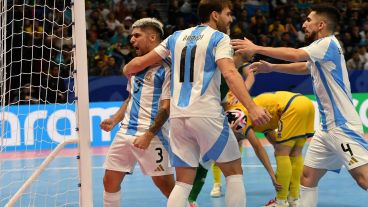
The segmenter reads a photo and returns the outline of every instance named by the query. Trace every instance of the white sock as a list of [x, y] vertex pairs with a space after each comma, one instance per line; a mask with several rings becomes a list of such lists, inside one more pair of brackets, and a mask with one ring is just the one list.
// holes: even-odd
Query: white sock
[[193, 186], [182, 182], [176, 182], [176, 184], [169, 197], [167, 203], [167, 207], [187, 207], [188, 203], [188, 198], [190, 193]]
[[113, 193], [111, 193], [104, 191], [103, 197], [104, 203], [103, 207], [120, 207], [121, 205], [121, 198], [120, 191]]
[[226, 177], [226, 188], [225, 199], [225, 203], [227, 207], [242, 207], [246, 206], [246, 196], [244, 184], [242, 175], [232, 175]]
[[318, 188], [316, 187], [311, 187], [313, 188], [302, 186], [301, 184], [300, 199], [300, 203], [301, 207], [317, 207], [318, 197]]

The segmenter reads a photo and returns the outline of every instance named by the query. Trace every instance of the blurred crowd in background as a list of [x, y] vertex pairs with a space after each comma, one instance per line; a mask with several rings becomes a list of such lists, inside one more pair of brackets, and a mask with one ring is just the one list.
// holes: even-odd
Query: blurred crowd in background
[[[15, 104], [68, 102], [68, 93], [74, 89], [69, 87], [74, 69], [73, 64], [73, 24], [71, 0], [7, 0], [6, 49], [6, 84], [7, 90], [5, 102]], [[233, 0], [233, 21], [231, 27], [231, 36], [239, 38], [246, 37], [260, 45], [278, 47], [286, 46], [291, 47], [300, 47], [305, 46], [302, 24], [306, 19], [312, 4], [323, 2], [329, 2], [336, 6], [341, 12], [341, 21], [335, 33], [343, 48], [348, 70], [368, 70], [368, 2], [361, 0], [326, 0], [322, 1], [314, 0]], [[121, 76], [121, 68], [135, 56], [135, 50], [129, 42], [131, 27], [135, 20], [146, 17], [155, 17], [165, 24], [165, 36], [171, 35], [175, 31], [184, 29], [199, 24], [196, 10], [199, 1], [191, 0], [101, 0], [97, 1], [85, 0], [85, 9], [87, 30], [88, 76], [109, 76], [116, 75]], [[258, 57], [272, 62], [278, 61], [262, 57]]]
[[[198, 1], [188, 0], [153, 1], [149, 2], [136, 0], [107, 0], [105, 1], [86, 1], [87, 34], [89, 74], [98, 76], [111, 75], [119, 75], [121, 67], [135, 56], [134, 50], [129, 43], [129, 36], [132, 24], [135, 20], [145, 17], [154, 17], [162, 21], [165, 26], [165, 35], [167, 36], [178, 30], [186, 29], [199, 23], [196, 13]], [[233, 0], [233, 20], [231, 28], [231, 36], [241, 34], [260, 45], [278, 47], [301, 47], [305, 45], [302, 25], [310, 11], [310, 6], [321, 1], [303, 0], [295, 1], [281, 0]], [[349, 70], [359, 70], [368, 69], [368, 14], [368, 4], [361, 1], [336, 0], [331, 2], [341, 11], [341, 21], [335, 34], [342, 46]]]

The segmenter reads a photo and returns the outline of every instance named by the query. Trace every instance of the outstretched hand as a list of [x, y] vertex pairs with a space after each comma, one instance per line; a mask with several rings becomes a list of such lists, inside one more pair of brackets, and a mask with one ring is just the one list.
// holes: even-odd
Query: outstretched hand
[[249, 67], [249, 69], [253, 71], [257, 74], [258, 73], [267, 73], [272, 72], [272, 64], [266, 61], [261, 60], [258, 62], [252, 63]]
[[244, 73], [247, 78], [250, 77], [254, 77], [255, 76], [255, 72], [250, 66], [252, 65], [250, 65], [246, 67], [244, 71]]
[[232, 44], [234, 51], [235, 49], [235, 53], [245, 54], [250, 57], [254, 56], [254, 55], [256, 52], [257, 44], [256, 46], [253, 42], [246, 38], [242, 39], [244, 40], [238, 39], [231, 40], [231, 46]]

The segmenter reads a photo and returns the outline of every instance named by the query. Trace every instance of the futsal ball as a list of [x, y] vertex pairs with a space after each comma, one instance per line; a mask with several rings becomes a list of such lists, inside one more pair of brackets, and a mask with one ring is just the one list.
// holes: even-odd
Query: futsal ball
[[241, 131], [245, 126], [247, 121], [247, 117], [242, 110], [238, 109], [232, 109], [225, 112], [228, 119], [228, 122], [231, 124], [235, 122], [237, 122], [238, 123], [235, 128], [236, 131]]

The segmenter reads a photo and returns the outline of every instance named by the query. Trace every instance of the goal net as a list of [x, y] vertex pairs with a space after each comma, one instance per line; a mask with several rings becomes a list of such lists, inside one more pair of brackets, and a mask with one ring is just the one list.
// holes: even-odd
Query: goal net
[[92, 206], [91, 195], [91, 164], [89, 150], [89, 115], [86, 49], [85, 34], [84, 1], [60, 0], [0, 0], [0, 93], [1, 105], [0, 118], [0, 206]]

